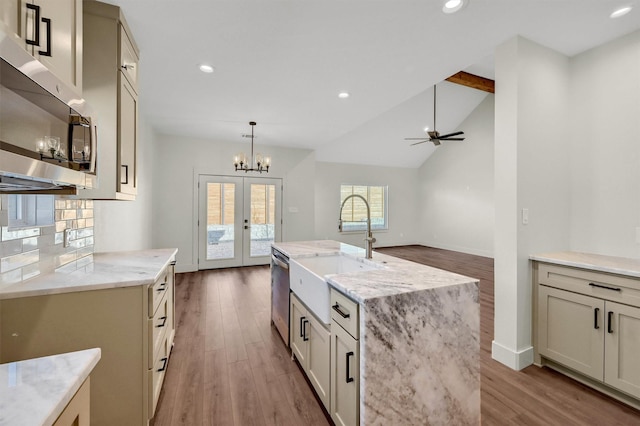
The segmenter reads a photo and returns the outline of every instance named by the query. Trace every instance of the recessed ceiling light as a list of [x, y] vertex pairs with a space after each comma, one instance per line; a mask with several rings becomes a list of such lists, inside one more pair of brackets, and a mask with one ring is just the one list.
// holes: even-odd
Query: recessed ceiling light
[[199, 67], [200, 70], [205, 73], [213, 73], [214, 71], [214, 67], [211, 66], [206, 64], [201, 64]]
[[614, 19], [625, 15], [631, 11], [633, 7], [629, 6], [625, 6], [615, 10], [615, 11], [610, 14], [610, 18]]
[[462, 9], [466, 4], [468, 0], [445, 0], [443, 7], [443, 12], [449, 14], [454, 13]]
[[349, 97], [351, 95], [347, 92], [340, 92], [338, 95], [339, 98], [341, 99], [345, 99]]

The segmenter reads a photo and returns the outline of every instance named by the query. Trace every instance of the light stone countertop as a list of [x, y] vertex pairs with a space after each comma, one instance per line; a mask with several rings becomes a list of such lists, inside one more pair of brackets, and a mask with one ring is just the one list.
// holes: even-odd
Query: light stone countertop
[[567, 251], [559, 252], [531, 255], [530, 259], [536, 261], [572, 267], [581, 268], [597, 271], [617, 274], [639, 278], [640, 276], [640, 259], [625, 258], [595, 254]]
[[0, 426], [47, 426], [52, 425], [90, 374], [93, 369], [101, 358], [101, 351], [98, 347], [86, 350], [3, 364], [0, 364]]
[[367, 263], [372, 262], [384, 267], [380, 269], [347, 273], [326, 275], [327, 282], [336, 289], [362, 304], [369, 299], [390, 296], [448, 286], [479, 282], [476, 279], [398, 258], [373, 251], [372, 260], [365, 259], [365, 249], [331, 240], [313, 241], [283, 242], [274, 243], [273, 246], [294, 260], [307, 257], [332, 255], [340, 253]]
[[93, 262], [82, 268], [69, 273], [59, 272], [43, 274], [28, 280], [0, 288], [0, 300], [6, 299], [104, 289], [153, 284], [160, 276], [165, 267], [175, 260], [177, 249], [172, 248], [168, 249], [155, 249], [132, 251], [97, 253], [93, 255]]

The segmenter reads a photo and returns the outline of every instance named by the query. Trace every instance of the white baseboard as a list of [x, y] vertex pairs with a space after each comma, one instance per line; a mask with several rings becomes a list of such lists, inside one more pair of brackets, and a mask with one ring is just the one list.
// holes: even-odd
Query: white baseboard
[[534, 355], [534, 351], [532, 346], [520, 351], [515, 351], [500, 344], [494, 340], [492, 343], [492, 358], [497, 361], [515, 370], [521, 370], [530, 365], [533, 364]]
[[177, 264], [176, 267], [176, 273], [194, 272], [198, 271], [198, 265], [196, 264], [191, 264], [185, 265], [181, 264]]

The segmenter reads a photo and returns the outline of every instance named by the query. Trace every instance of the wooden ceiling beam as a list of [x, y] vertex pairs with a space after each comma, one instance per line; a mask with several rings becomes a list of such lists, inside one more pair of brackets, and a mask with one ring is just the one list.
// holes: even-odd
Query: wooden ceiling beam
[[487, 78], [472, 74], [462, 71], [461, 71], [447, 78], [446, 81], [447, 81], [490, 93], [495, 93], [495, 81]]

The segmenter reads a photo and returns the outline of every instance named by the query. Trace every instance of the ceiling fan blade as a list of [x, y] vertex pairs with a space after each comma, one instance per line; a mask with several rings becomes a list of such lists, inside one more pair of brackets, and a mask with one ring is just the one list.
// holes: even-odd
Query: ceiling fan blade
[[442, 139], [447, 138], [453, 136], [461, 135], [465, 133], [463, 131], [459, 131], [457, 132], [450, 133], [448, 134], [442, 135], [438, 138]]
[[435, 146], [439, 146], [441, 143], [440, 144], [440, 139], [435, 138], [430, 140], [434, 143]]
[[404, 138], [404, 140], [423, 140], [428, 141], [428, 138], [422, 137], [418, 138]]
[[418, 142], [412, 143], [411, 146], [412, 146], [420, 144], [431, 141], [430, 139], [425, 139], [427, 140], [422, 140]]
[[439, 138], [439, 140], [444, 141], [462, 141], [466, 139], [464, 138]]

